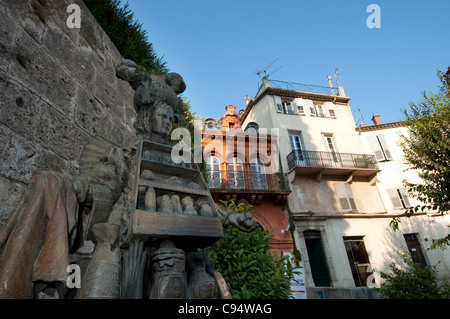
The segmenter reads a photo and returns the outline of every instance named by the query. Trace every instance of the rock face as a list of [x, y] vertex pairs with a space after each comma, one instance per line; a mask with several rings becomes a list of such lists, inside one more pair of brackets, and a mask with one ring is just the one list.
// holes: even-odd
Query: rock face
[[[5, 0], [0, 3], [0, 227], [4, 225], [9, 215], [18, 202], [34, 172], [57, 166], [71, 173], [77, 173], [79, 169], [78, 161], [86, 144], [95, 136], [99, 136], [117, 146], [123, 146], [136, 134], [133, 125], [136, 118], [136, 112], [133, 105], [134, 90], [125, 82], [115, 77], [115, 67], [122, 57], [108, 37], [101, 28], [82, 1], [67, 0], [49, 1], [25, 0], [21, 1]], [[71, 13], [67, 11], [67, 7], [74, 3], [80, 6], [81, 28], [70, 28], [66, 22]]]

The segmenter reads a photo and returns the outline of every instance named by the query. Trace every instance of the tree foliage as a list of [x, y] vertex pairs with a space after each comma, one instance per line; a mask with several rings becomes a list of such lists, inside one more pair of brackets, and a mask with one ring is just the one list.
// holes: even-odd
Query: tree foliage
[[[243, 232], [234, 227], [230, 226], [226, 230], [224, 237], [213, 245], [208, 248], [211, 257], [214, 261], [216, 270], [220, 272], [224, 277], [229, 287], [233, 298], [242, 299], [287, 299], [291, 297], [290, 288], [290, 282], [293, 277], [293, 272], [294, 268], [289, 260], [288, 255], [282, 255], [278, 257], [270, 253], [270, 243], [273, 238], [272, 234], [259, 228], [251, 233]], [[230, 207], [237, 213], [248, 212], [248, 208], [244, 211], [242, 205], [225, 204]]]
[[[437, 93], [423, 92], [423, 98], [419, 103], [409, 102], [410, 110], [404, 110], [409, 136], [403, 136], [402, 147], [405, 159], [410, 169], [416, 171], [423, 182], [416, 184], [404, 180], [404, 185], [409, 195], [418, 199], [425, 204], [410, 208], [404, 213], [408, 218], [418, 211], [431, 210], [436, 210], [441, 213], [447, 213], [450, 209], [450, 70], [445, 74], [440, 71], [436, 72], [442, 84]], [[391, 224], [392, 228], [397, 229], [401, 218], [394, 218]]]
[[450, 298], [450, 285], [446, 283], [439, 285], [437, 277], [437, 266], [427, 266], [422, 268], [419, 263], [414, 263], [409, 253], [407, 252], [399, 252], [401, 257], [406, 266], [404, 269], [393, 263], [390, 264], [391, 273], [380, 272], [380, 276], [387, 281], [382, 283], [380, 288], [375, 288], [387, 297], [391, 299], [446, 299]]
[[158, 57], [153, 48], [152, 44], [148, 40], [147, 32], [142, 28], [142, 24], [133, 20], [133, 14], [129, 8], [128, 3], [121, 5], [121, 0], [84, 0], [85, 5], [87, 6], [102, 28], [109, 37], [124, 58], [130, 59], [139, 65], [142, 70], [146, 72], [160, 74], [169, 72], [162, 57]]

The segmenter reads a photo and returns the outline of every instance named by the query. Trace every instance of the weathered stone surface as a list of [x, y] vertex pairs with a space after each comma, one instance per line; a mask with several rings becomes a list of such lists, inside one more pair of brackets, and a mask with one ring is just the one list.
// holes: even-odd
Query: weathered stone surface
[[[126, 143], [134, 133], [133, 123], [137, 116], [133, 106], [134, 91], [128, 83], [116, 78], [115, 68], [122, 58], [120, 54], [81, 0], [42, 1], [34, 0], [2, 0], [0, 6], [0, 175], [3, 179], [2, 190], [12, 185], [26, 183], [35, 171], [47, 169], [54, 165], [73, 173], [78, 172], [78, 163], [83, 147], [97, 134], [115, 144]], [[68, 5], [75, 3], [81, 7], [81, 29], [69, 28], [66, 23], [69, 14], [66, 10]], [[0, 215], [8, 214], [11, 208], [3, 203], [0, 209]]]
[[133, 215], [133, 222], [132, 227], [133, 231], [133, 235], [140, 237], [140, 236], [167, 237], [171, 236], [190, 239], [194, 240], [198, 247], [208, 246], [213, 242], [223, 237], [223, 231], [220, 217], [189, 216], [166, 213], [151, 212], [136, 210]]

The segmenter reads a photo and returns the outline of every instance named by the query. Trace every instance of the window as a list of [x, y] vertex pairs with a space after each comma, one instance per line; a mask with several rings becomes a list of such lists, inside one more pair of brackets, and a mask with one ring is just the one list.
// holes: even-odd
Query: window
[[267, 189], [267, 182], [265, 166], [263, 162], [258, 158], [254, 158], [250, 163], [251, 175], [252, 181], [252, 185], [254, 189]]
[[339, 182], [341, 183], [334, 183], [335, 188], [339, 203], [340, 203], [341, 208], [341, 212], [348, 212], [357, 211], [357, 210], [351, 189], [349, 184], [347, 183]]
[[222, 188], [221, 183], [220, 161], [219, 160], [216, 156], [209, 156], [205, 158], [207, 175], [208, 179], [208, 183], [210, 188]]
[[282, 103], [283, 107], [283, 113], [288, 114], [295, 114], [292, 103], [287, 101], [283, 101]]
[[229, 187], [232, 188], [244, 189], [245, 187], [244, 168], [242, 160], [237, 157], [230, 157], [227, 162], [228, 177]]
[[328, 113], [329, 117], [333, 118], [337, 118], [336, 117], [334, 106], [332, 103], [327, 103], [327, 105]]
[[320, 117], [324, 117], [325, 115], [323, 105], [324, 104], [314, 103], [314, 105], [316, 116]]
[[368, 272], [368, 270], [370, 263], [363, 239], [363, 236], [349, 236], [347, 237], [343, 237], [343, 239], [347, 254], [349, 263], [352, 273], [355, 284], [356, 287], [367, 286], [367, 280], [369, 276], [372, 272]]
[[305, 165], [305, 161], [304, 157], [305, 155], [303, 151], [304, 151], [302, 136], [301, 132], [298, 132], [294, 133], [290, 133], [289, 136], [291, 147], [294, 153], [294, 157], [295, 159], [296, 165]]
[[277, 96], [274, 96], [275, 106], [276, 104], [276, 109], [278, 113], [291, 114], [296, 114], [296, 112], [294, 110], [293, 102], [291, 101], [282, 101], [281, 97]]
[[403, 188], [399, 188], [397, 189], [388, 189], [387, 191], [391, 200], [394, 209], [405, 209], [411, 207], [411, 206]]
[[254, 122], [249, 122], [251, 123], [248, 123], [245, 129], [245, 132], [247, 132], [251, 134], [258, 134], [259, 126], [258, 124]]
[[[338, 154], [336, 153], [336, 149], [334, 143], [333, 134], [330, 134], [324, 133], [323, 136], [325, 143], [326, 148], [329, 153], [329, 158], [328, 160], [330, 161], [329, 165], [334, 166], [336, 166], [339, 161]], [[327, 161], [327, 158], [322, 159], [326, 161]]]
[[392, 160], [391, 154], [383, 134], [379, 134], [375, 135], [369, 135], [367, 138], [370, 146], [378, 162], [379, 161], [387, 161]]
[[277, 112], [281, 113], [283, 112], [282, 105], [281, 97], [278, 96], [274, 96], [274, 99], [276, 107]]
[[230, 123], [229, 126], [229, 131], [234, 131], [234, 123]]

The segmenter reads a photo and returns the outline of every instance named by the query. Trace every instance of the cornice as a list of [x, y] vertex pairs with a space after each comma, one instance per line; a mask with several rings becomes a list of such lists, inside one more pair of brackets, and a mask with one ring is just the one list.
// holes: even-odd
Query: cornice
[[403, 121], [399, 121], [397, 122], [385, 123], [367, 126], [358, 127], [354, 128], [358, 131], [365, 132], [381, 130], [399, 127], [406, 127], [405, 123]]
[[267, 87], [264, 91], [253, 100], [251, 100], [246, 107], [239, 120], [243, 123], [254, 105], [258, 103], [264, 96], [269, 95], [276, 95], [281, 97], [292, 98], [301, 98], [308, 99], [316, 101], [331, 102], [335, 103], [348, 104], [350, 97], [346, 97], [324, 94], [299, 91], [284, 89], [279, 88]]

